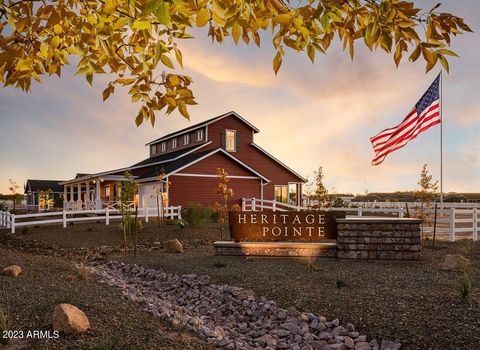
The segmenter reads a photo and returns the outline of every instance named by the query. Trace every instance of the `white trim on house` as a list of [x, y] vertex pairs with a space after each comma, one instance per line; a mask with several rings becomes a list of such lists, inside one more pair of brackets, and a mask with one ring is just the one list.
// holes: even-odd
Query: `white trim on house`
[[[80, 177], [70, 180], [59, 182], [60, 185], [66, 185], [78, 182], [82, 182], [91, 179], [95, 179], [102, 176], [122, 171], [124, 171], [146, 167], [165, 163], [173, 161], [179, 159], [200, 149], [212, 143], [212, 141], [204, 143], [197, 147], [176, 157], [157, 162], [150, 163], [142, 165], [135, 166], [122, 168], [104, 172], [93, 174], [86, 175], [82, 177]], [[124, 177], [121, 175], [115, 175], [122, 179]]]
[[[170, 176], [176, 176], [195, 177], [201, 177], [214, 178], [218, 178], [218, 175], [208, 174], [203, 174], [185, 173], [177, 173]], [[227, 178], [238, 179], [253, 179], [257, 180], [259, 179], [263, 181], [259, 176], [244, 176], [228, 175]]]
[[303, 182], [307, 182], [307, 179], [300, 175], [292, 169], [283, 163], [275, 157], [259, 146], [256, 143], [252, 142], [251, 145], [259, 150], [272, 159], [281, 165], [295, 175], [300, 178]]
[[231, 111], [214, 118], [207, 122], [201, 123], [198, 124], [179, 132], [177, 132], [168, 136], [169, 137], [165, 136], [160, 138], [152, 141], [144, 145], [147, 146], [159, 142], [159, 141], [168, 140], [172, 138], [176, 137], [185, 133], [193, 131], [199, 128], [201, 128], [223, 119], [227, 117], [232, 115], [236, 117], [246, 124], [256, 132], [258, 133], [260, 130], [254, 126], [249, 122], [234, 111]]
[[[171, 176], [176, 174], [180, 171], [210, 156], [219, 152], [223, 153], [224, 154], [250, 171], [259, 177], [259, 178], [265, 180], [269, 184], [270, 180], [264, 176], [259, 173], [255, 170], [244, 163], [221, 148], [218, 148], [210, 152], [203, 156], [183, 166], [170, 173], [166, 174], [166, 176]], [[153, 181], [158, 177], [149, 177], [151, 178], [146, 178], [138, 180], [137, 182], [141, 183], [146, 182]]]

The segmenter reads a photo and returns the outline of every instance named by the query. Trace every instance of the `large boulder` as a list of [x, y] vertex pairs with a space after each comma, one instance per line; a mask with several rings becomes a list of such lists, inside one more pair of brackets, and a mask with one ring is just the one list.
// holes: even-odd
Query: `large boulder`
[[1, 274], [6, 276], [17, 277], [22, 271], [21, 267], [17, 265], [11, 265], [11, 266], [4, 268], [1, 272]]
[[466, 270], [470, 265], [470, 260], [460, 255], [447, 255], [445, 258], [444, 262], [442, 265], [442, 269], [448, 271], [457, 271], [462, 272]]
[[54, 330], [60, 331], [66, 333], [84, 333], [90, 328], [90, 324], [88, 319], [84, 313], [79, 309], [73, 305], [64, 303], [56, 305], [53, 314], [52, 325]]
[[175, 239], [171, 240], [168, 240], [163, 242], [163, 243], [165, 250], [166, 251], [172, 253], [183, 253], [183, 247], [179, 240]]

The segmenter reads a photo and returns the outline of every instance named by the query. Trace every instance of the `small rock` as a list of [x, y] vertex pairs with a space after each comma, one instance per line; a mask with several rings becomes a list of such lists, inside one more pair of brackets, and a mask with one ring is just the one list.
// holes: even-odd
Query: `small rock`
[[369, 342], [369, 346], [373, 349], [371, 350], [379, 350], [379, 348], [380, 348], [378, 343], [376, 339], [373, 339], [373, 340]]
[[461, 272], [466, 270], [470, 265], [470, 260], [463, 257], [464, 256], [458, 255], [447, 255], [442, 265], [442, 270], [450, 271], [454, 271]]
[[183, 253], [183, 247], [179, 240], [178, 239], [174, 239], [172, 240], [168, 240], [163, 242], [164, 247], [167, 252], [172, 253]]
[[264, 348], [266, 346], [270, 347], [275, 348], [277, 344], [277, 340], [271, 335], [270, 334], [266, 334], [261, 337], [255, 339], [255, 343], [256, 341], [260, 346]]
[[2, 275], [13, 277], [17, 277], [22, 271], [20, 266], [16, 265], [11, 265], [11, 266], [4, 268], [1, 272]]
[[339, 326], [332, 330], [332, 336], [334, 336], [347, 335], [348, 333], [348, 332], [343, 326]]
[[388, 340], [382, 340], [380, 348], [380, 350], [398, 350], [401, 348], [401, 344], [400, 343], [396, 343]]
[[59, 304], [55, 306], [53, 314], [52, 323], [53, 329], [59, 331], [66, 333], [81, 333], [86, 332], [90, 328], [90, 324], [88, 319], [84, 313], [79, 309], [73, 305], [69, 304]]
[[359, 342], [355, 344], [355, 348], [353, 349], [358, 350], [371, 350], [371, 349], [370, 345], [366, 342]]
[[354, 343], [353, 339], [348, 336], [345, 336], [344, 340], [345, 346], [349, 349], [353, 349], [354, 347]]
[[339, 319], [333, 319], [335, 320], [331, 321], [331, 324], [336, 327], [339, 325]]

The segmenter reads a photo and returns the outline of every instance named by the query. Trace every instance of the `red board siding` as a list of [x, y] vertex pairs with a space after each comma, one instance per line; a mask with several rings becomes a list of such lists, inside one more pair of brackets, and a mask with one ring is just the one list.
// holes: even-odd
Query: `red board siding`
[[264, 199], [270, 200], [274, 200], [274, 185], [286, 185], [290, 182], [301, 182], [302, 180], [270, 157], [251, 145], [253, 141], [253, 131], [250, 127], [234, 116], [229, 116], [208, 126], [208, 139], [213, 143], [206, 148], [216, 148], [221, 147], [222, 139], [221, 141], [222, 130], [227, 129], [237, 130], [240, 134], [240, 148], [239, 152], [232, 152], [231, 154], [253, 169], [269, 179], [271, 182], [264, 186]]
[[257, 176], [253, 173], [240, 164], [236, 163], [235, 161], [224, 154], [220, 153], [216, 153], [180, 171], [180, 173], [197, 174], [216, 175], [216, 169], [221, 168], [225, 169], [229, 175], [242, 176]]
[[209, 141], [212, 141], [212, 144], [206, 147], [217, 148], [222, 146], [222, 134], [223, 130], [228, 129], [237, 131], [240, 135], [240, 147], [239, 152], [232, 152], [233, 156], [237, 153], [243, 152], [253, 141], [253, 130], [247, 125], [237, 118], [233, 116], [229, 116], [211, 124], [207, 126], [208, 133], [208, 137]]
[[[171, 184], [169, 190], [169, 204], [176, 205], [186, 206], [190, 203], [199, 203], [205, 205], [212, 205], [216, 202], [222, 203], [222, 197], [216, 191], [218, 178], [206, 177], [176, 176], [174, 175], [169, 178]], [[249, 198], [254, 197], [259, 199], [261, 195], [260, 180], [256, 179], [235, 179], [230, 179], [229, 186], [234, 191], [234, 195], [228, 204], [236, 204], [241, 205], [241, 199], [244, 197]]]

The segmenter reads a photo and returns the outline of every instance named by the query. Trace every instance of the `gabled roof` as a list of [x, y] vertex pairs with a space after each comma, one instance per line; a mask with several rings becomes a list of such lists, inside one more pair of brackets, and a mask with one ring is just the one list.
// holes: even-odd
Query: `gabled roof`
[[195, 130], [213, 123], [229, 116], [233, 116], [239, 119], [253, 129], [256, 134], [260, 130], [253, 125], [234, 111], [229, 111], [231, 112], [226, 113], [199, 123], [193, 125], [183, 129], [168, 134], [162, 137], [152, 141], [146, 144], [146, 146], [162, 141], [169, 139], [187, 132]]
[[29, 191], [33, 192], [46, 191], [50, 190], [54, 192], [63, 192], [63, 186], [59, 184], [62, 180], [40, 180], [28, 179], [25, 186], [25, 194]]
[[270, 180], [227, 152], [221, 148], [215, 148], [217, 149], [203, 151], [190, 154], [173, 161], [164, 163], [160, 165], [153, 170], [137, 178], [137, 180], [142, 180], [153, 179], [162, 173], [167, 176], [172, 175], [179, 171], [204, 159], [212, 155], [217, 153], [221, 153], [225, 155], [260, 178], [266, 181], [266, 182], [270, 182]]
[[178, 159], [197, 150], [210, 144], [212, 141], [201, 144], [201, 145], [183, 149], [175, 152], [171, 152], [160, 156], [155, 157], [151, 157], [144, 160], [129, 167], [122, 168], [93, 174], [88, 174], [82, 177], [75, 177], [74, 179], [61, 182], [61, 185], [66, 185], [72, 183], [74, 183], [79, 180], [86, 180], [120, 172], [127, 171], [134, 169], [160, 164]]

